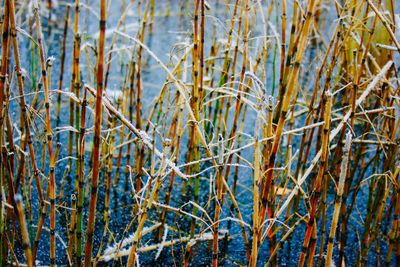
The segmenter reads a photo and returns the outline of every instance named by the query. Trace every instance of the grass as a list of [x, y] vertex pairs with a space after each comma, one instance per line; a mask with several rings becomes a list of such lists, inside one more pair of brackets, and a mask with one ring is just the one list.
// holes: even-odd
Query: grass
[[120, 266], [159, 265], [190, 266], [205, 265], [272, 266], [288, 265], [309, 266], [381, 265], [394, 266], [400, 264], [400, 171], [399, 150], [400, 116], [398, 67], [400, 55], [396, 2], [392, 0], [292, 1], [259, 0], [207, 1], [156, 1], [152, 0], [122, 1], [25, 1], [3, 0], [1, 4], [0, 121], [0, 266]]

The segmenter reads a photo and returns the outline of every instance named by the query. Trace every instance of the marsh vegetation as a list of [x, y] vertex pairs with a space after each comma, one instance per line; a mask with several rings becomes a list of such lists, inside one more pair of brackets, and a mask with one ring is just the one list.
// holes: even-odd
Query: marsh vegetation
[[399, 156], [400, 118], [399, 42], [400, 8], [396, 0], [281, 0], [120, 0], [57, 0], [1, 0], [0, 121], [0, 266], [281, 266], [398, 266], [400, 262], [400, 160]]

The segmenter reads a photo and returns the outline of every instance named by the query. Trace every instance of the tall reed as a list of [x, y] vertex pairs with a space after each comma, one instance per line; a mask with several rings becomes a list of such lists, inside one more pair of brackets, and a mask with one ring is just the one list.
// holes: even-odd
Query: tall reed
[[30, 266], [35, 266], [32, 257], [32, 252], [30, 246], [30, 244], [29, 235], [25, 218], [24, 210], [22, 200], [22, 196], [20, 195], [16, 195], [15, 200], [15, 204], [18, 215], [18, 217], [20, 224], [21, 233], [23, 240], [23, 246], [25, 251], [25, 255], [27, 263], [27, 266], [32, 267]]
[[85, 246], [85, 253], [84, 266], [87, 267], [91, 265], [91, 260], [95, 222], [97, 199], [97, 195], [100, 166], [100, 152], [101, 134], [102, 112], [103, 78], [105, 43], [106, 19], [107, 13], [106, 0], [100, 0], [100, 14], [99, 27], [100, 31], [98, 49], [96, 70], [97, 74], [96, 76], [97, 90], [95, 108], [95, 121], [93, 141], [93, 161], [92, 165], [93, 167], [91, 183], [91, 192], [89, 206], [89, 210], [86, 234], [87, 238]]
[[344, 189], [344, 185], [347, 174], [348, 163], [349, 159], [349, 155], [351, 143], [351, 132], [348, 132], [346, 136], [345, 145], [343, 149], [343, 152], [340, 175], [336, 191], [335, 204], [333, 216], [329, 234], [328, 245], [327, 253], [325, 263], [326, 266], [331, 266], [333, 252], [334, 240], [338, 221], [340, 208], [342, 200], [343, 191]]

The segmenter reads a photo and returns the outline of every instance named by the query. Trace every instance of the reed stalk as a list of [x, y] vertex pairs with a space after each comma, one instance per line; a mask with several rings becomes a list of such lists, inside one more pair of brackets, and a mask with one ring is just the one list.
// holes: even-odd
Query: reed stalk
[[[134, 89], [134, 82], [136, 67], [136, 63], [132, 60], [130, 64], [129, 71], [130, 71], [129, 88], [129, 98], [128, 96], [129, 102], [128, 107], [129, 121], [133, 121], [133, 117]], [[125, 179], [125, 184], [129, 183], [127, 182], [128, 178], [130, 174], [129, 166], [131, 165], [131, 143], [128, 143], [126, 153], [126, 158]], [[132, 134], [128, 134], [126, 138], [130, 138]], [[116, 182], [114, 179], [114, 188], [116, 185], [117, 180]]]
[[[201, 3], [201, 0], [197, 0], [196, 3], [194, 17], [193, 40], [192, 63], [192, 72], [193, 86], [191, 94], [190, 105], [194, 115], [195, 120], [190, 122], [191, 123], [190, 128], [187, 161], [197, 161], [199, 158], [199, 145], [197, 140], [195, 137], [196, 132], [195, 125], [199, 122], [200, 118], [200, 109], [201, 97], [200, 88], [202, 85], [200, 80], [202, 79], [199, 75], [199, 61], [201, 50], [201, 44], [199, 38], [199, 21], [198, 21], [200, 5], [205, 3]], [[194, 198], [194, 202], [198, 204], [199, 198], [199, 179], [197, 176], [194, 181], [194, 188], [193, 192]], [[199, 165], [196, 164], [187, 169], [189, 175], [191, 172], [196, 173], [199, 169]], [[194, 234], [195, 221], [193, 218], [190, 229], [191, 236], [195, 235]], [[195, 205], [193, 208], [193, 214], [197, 214], [197, 208]]]
[[21, 233], [23, 241], [23, 247], [25, 251], [25, 256], [27, 264], [28, 267], [35, 266], [32, 257], [32, 250], [31, 252], [29, 237], [28, 230], [25, 217], [23, 204], [21, 195], [16, 195], [15, 198], [15, 202], [16, 210], [20, 224]]
[[87, 238], [85, 246], [85, 253], [84, 266], [87, 267], [91, 266], [91, 261], [95, 220], [96, 207], [97, 201], [97, 194], [100, 166], [100, 154], [101, 132], [102, 115], [103, 85], [104, 54], [105, 48], [105, 41], [106, 19], [107, 13], [105, 0], [100, 0], [100, 17], [99, 26], [100, 30], [97, 59], [97, 65], [96, 69], [97, 73], [96, 77], [97, 85], [97, 90], [95, 106], [94, 132], [93, 141], [93, 160], [92, 167], [93, 165], [91, 184], [91, 192], [89, 206], [89, 210], [86, 234]]
[[253, 235], [252, 244], [251, 257], [249, 262], [249, 266], [255, 267], [257, 264], [258, 251], [260, 243], [260, 241], [258, 238], [260, 235], [260, 223], [263, 223], [259, 219], [259, 211], [260, 203], [259, 188], [261, 181], [261, 153], [259, 145], [259, 132], [262, 127], [262, 119], [263, 113], [262, 104], [260, 103], [258, 108], [256, 128], [255, 129], [254, 155], [254, 159], [253, 188], [253, 230], [252, 228]]
[[11, 36], [14, 54], [15, 65], [17, 74], [17, 81], [19, 93], [22, 97], [20, 97], [21, 119], [23, 125], [21, 125], [25, 131], [25, 136], [26, 142], [28, 146], [33, 172], [35, 178], [39, 201], [43, 206], [43, 195], [40, 178], [39, 177], [39, 170], [37, 166], [36, 160], [36, 156], [32, 142], [31, 136], [30, 125], [28, 118], [25, 99], [24, 94], [24, 83], [22, 77], [22, 70], [20, 60], [20, 56], [18, 44], [17, 35], [15, 15], [15, 3], [10, 0], [7, 2], [8, 6]]
[[[136, 83], [136, 91], [137, 89], [135, 105], [136, 117], [135, 116], [136, 122], [136, 128], [140, 130], [142, 127], [142, 82], [141, 78], [142, 60], [143, 47], [140, 45], [137, 56]], [[137, 144], [135, 153], [137, 158], [136, 167], [136, 179], [135, 177], [136, 185], [136, 191], [139, 191], [141, 187], [141, 182], [142, 168], [144, 164], [144, 145]], [[145, 33], [145, 29], [147, 24], [147, 20], [149, 11], [149, 2], [146, 6], [143, 19], [139, 36], [139, 40], [143, 43]]]
[[46, 137], [48, 146], [48, 153], [50, 160], [49, 166], [50, 170], [49, 175], [49, 184], [48, 188], [50, 203], [50, 265], [55, 266], [56, 243], [55, 236], [56, 219], [55, 206], [56, 191], [55, 176], [55, 163], [56, 159], [53, 153], [52, 131], [51, 126], [50, 107], [49, 86], [49, 82], [48, 75], [46, 69], [46, 64], [43, 45], [42, 37], [41, 22], [39, 16], [39, 7], [37, 2], [34, 2], [34, 10], [36, 25], [36, 32], [37, 36], [40, 55], [42, 77], [44, 90], [45, 100], [46, 117], [45, 124], [45, 128], [44, 133]]
[[[77, 75], [79, 75], [78, 70], [79, 72], [79, 66], [76, 65], [76, 61], [77, 55], [76, 56], [77, 50], [81, 47], [77, 48], [76, 43], [77, 39], [76, 39], [79, 29], [79, 24], [80, 4], [80, 0], [75, 0], [74, 24], [73, 28], [74, 40], [74, 46], [73, 53], [72, 58], [73, 56], [73, 62], [71, 68], [71, 77], [70, 92], [74, 94], [78, 93], [73, 89], [75, 89], [76, 79]], [[75, 114], [74, 109], [75, 105], [73, 100], [71, 99], [70, 98], [69, 105], [69, 125], [72, 126], [74, 125], [74, 120]], [[73, 142], [74, 134], [71, 130], [69, 133], [68, 146], [68, 155], [71, 159], [72, 156], [73, 150]], [[69, 162], [70, 167], [72, 163], [70, 159]]]
[[347, 171], [348, 165], [351, 142], [351, 132], [348, 132], [346, 136], [345, 146], [344, 146], [341, 166], [341, 170], [336, 192], [335, 201], [334, 211], [329, 235], [327, 253], [325, 263], [326, 266], [331, 266], [332, 260], [334, 241], [339, 215], [342, 198], [344, 187], [345, 180], [347, 175]]
[[[2, 21], [3, 21], [1, 29], [2, 29], [2, 38], [1, 42], [2, 46], [1, 62], [0, 85], [0, 103], [5, 103], [5, 87], [7, 76], [7, 59], [9, 52], [9, 10], [8, 5], [9, 5], [7, 1], [5, 1], [4, 4], [4, 15]], [[1, 104], [0, 107], [0, 128], [2, 128], [4, 119], [3, 118], [3, 108], [4, 110], [3, 104]], [[2, 145], [3, 138], [1, 138], [0, 144]]]
[[76, 223], [76, 218], [77, 204], [76, 206], [77, 199], [75, 194], [71, 194], [71, 209], [70, 225], [68, 231], [68, 247], [67, 249], [68, 253], [69, 263], [71, 266], [74, 259], [74, 247], [75, 243]]
[[[9, 16], [9, 5], [8, 1], [4, 1], [4, 6], [1, 21], [2, 37], [1, 41], [2, 47], [1, 61], [0, 86], [0, 147], [3, 147], [4, 138], [3, 134], [4, 124], [3, 113], [4, 109], [3, 105], [6, 96], [5, 91], [5, 87], [7, 80], [7, 64], [9, 53], [9, 23], [10, 25]], [[6, 266], [7, 262], [8, 254], [8, 246], [6, 245], [7, 231], [6, 227], [5, 208], [3, 202], [5, 198], [3, 191], [3, 181], [5, 174], [5, 169], [2, 163], [0, 167], [0, 201], [2, 202], [0, 205], [0, 254], [1, 258], [0, 262], [0, 266]], [[0, 153], [0, 161], [3, 162], [3, 153]]]
[[74, 261], [77, 266], [81, 266], [82, 262], [82, 247], [83, 243], [82, 239], [83, 227], [83, 212], [85, 200], [84, 187], [85, 161], [84, 157], [85, 153], [86, 118], [87, 100], [87, 88], [85, 87], [82, 101], [81, 106], [80, 131], [79, 136], [79, 141], [78, 154], [79, 152], [78, 161], [78, 181], [77, 200], [76, 223], [76, 228], [75, 245], [74, 243], [76, 256]]

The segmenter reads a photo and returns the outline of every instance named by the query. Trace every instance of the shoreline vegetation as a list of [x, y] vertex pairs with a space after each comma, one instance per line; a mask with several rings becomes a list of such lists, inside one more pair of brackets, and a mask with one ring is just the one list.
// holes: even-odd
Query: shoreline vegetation
[[1, 0], [0, 123], [0, 266], [201, 266], [398, 266], [400, 262], [400, 81], [398, 77], [400, 54], [400, 6], [395, 0], [305, 0], [225, 0], [164, 0], [80, 0], [70, 1], [42, 0]]

